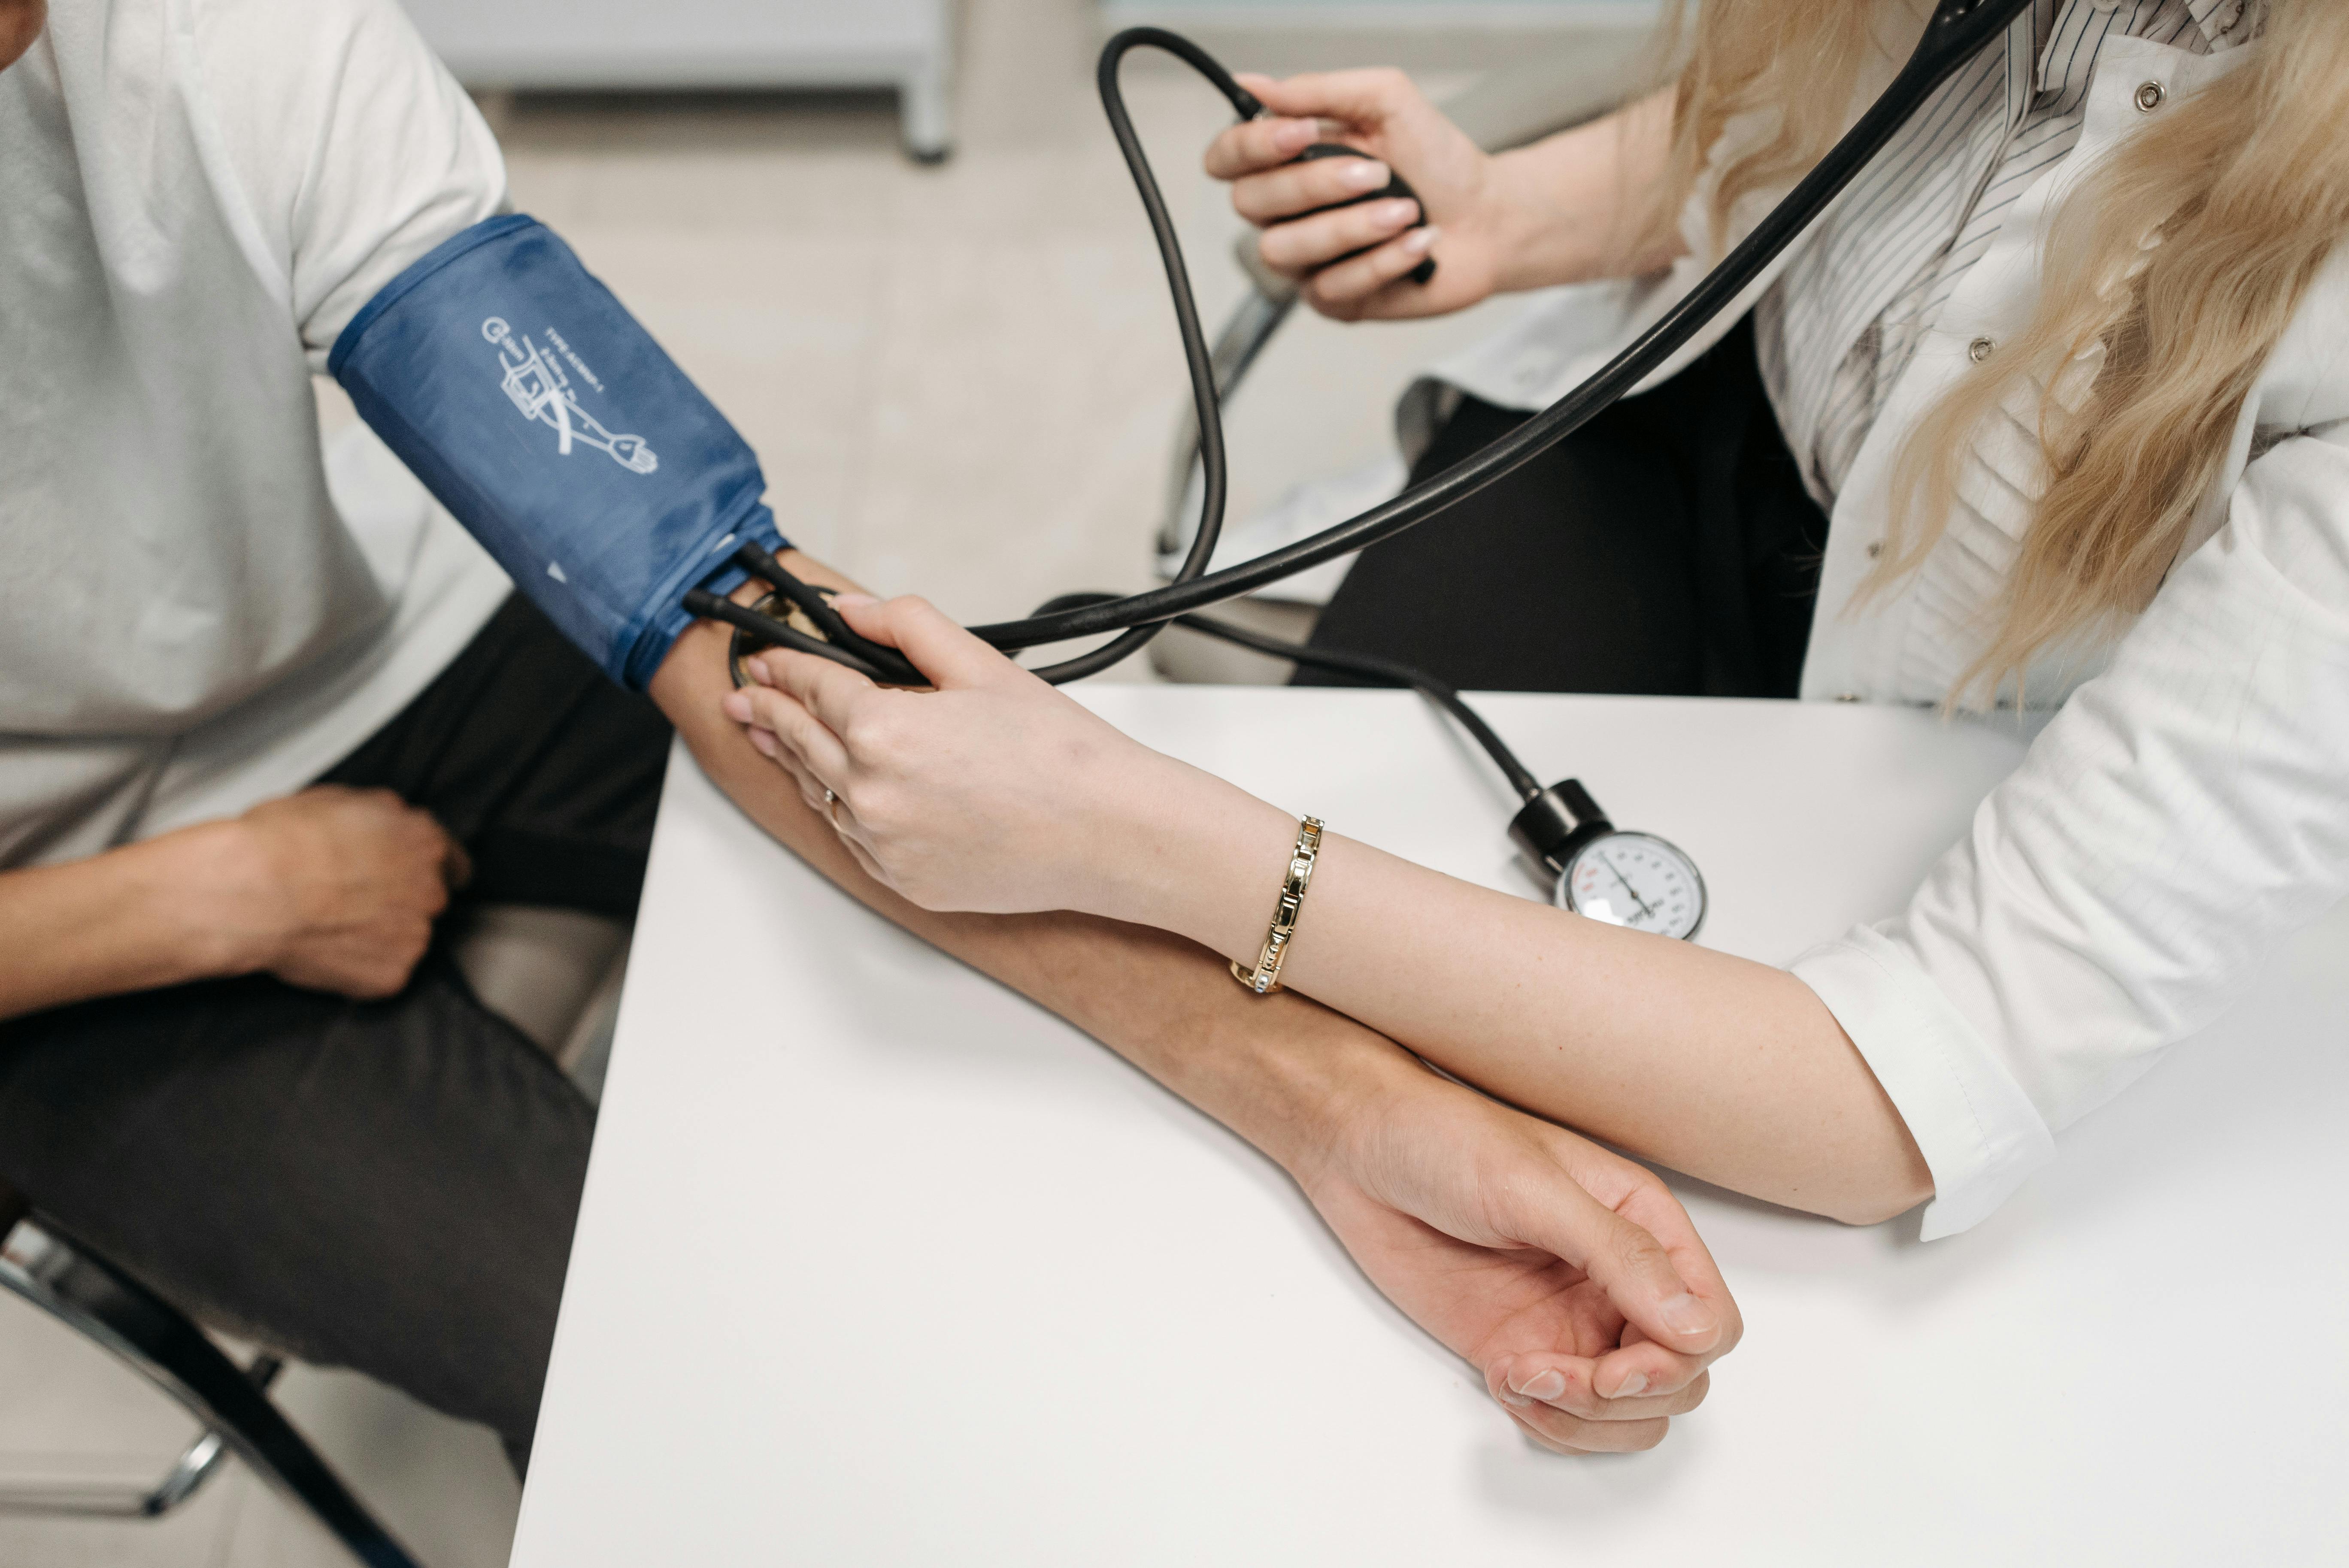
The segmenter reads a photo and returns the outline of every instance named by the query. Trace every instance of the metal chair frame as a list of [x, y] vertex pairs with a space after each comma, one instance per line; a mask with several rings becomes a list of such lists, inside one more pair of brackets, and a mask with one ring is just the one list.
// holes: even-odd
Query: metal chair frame
[[[0, 1285], [103, 1347], [187, 1409], [201, 1426], [198, 1434], [159, 1480], [147, 1487], [62, 1484], [0, 1485], [0, 1513], [119, 1519], [160, 1519], [192, 1498], [233, 1453], [315, 1518], [369, 1568], [418, 1568], [414, 1561], [266, 1397], [285, 1362], [264, 1352], [241, 1368], [186, 1316], [88, 1248], [34, 1214], [25, 1198], [0, 1181]], [[459, 962], [488, 1006], [509, 1016], [569, 1071], [608, 1042], [627, 931], [584, 932], [568, 913], [512, 905], [476, 909], [454, 937]], [[592, 951], [588, 984], [547, 965], [545, 954], [585, 943]], [[592, 1063], [591, 1097], [600, 1086], [602, 1061]]]
[[203, 1430], [158, 1482], [146, 1489], [58, 1486], [0, 1488], [0, 1511], [94, 1517], [159, 1518], [187, 1501], [216, 1471], [231, 1452], [312, 1515], [367, 1568], [419, 1568], [415, 1560], [372, 1515], [280, 1411], [265, 1392], [284, 1363], [266, 1353], [241, 1367], [185, 1315], [97, 1254], [32, 1216], [16, 1195], [0, 1188], [0, 1285], [73, 1328], [113, 1355], [189, 1411]]

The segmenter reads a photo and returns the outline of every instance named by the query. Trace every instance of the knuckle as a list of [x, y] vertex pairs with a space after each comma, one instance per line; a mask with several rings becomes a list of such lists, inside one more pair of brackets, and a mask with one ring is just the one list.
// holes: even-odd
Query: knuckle
[[894, 758], [905, 738], [906, 726], [896, 705], [872, 705], [851, 716], [841, 733], [841, 739], [862, 761], [881, 762]]
[[1612, 1243], [1612, 1250], [1618, 1262], [1628, 1273], [1640, 1274], [1671, 1267], [1669, 1255], [1660, 1243], [1643, 1228], [1626, 1222], [1618, 1228]]

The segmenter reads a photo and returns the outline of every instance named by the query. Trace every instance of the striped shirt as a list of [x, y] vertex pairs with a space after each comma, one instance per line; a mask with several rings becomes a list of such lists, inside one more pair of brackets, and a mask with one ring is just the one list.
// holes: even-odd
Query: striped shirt
[[2105, 43], [2115, 36], [2137, 37], [2200, 55], [2233, 46], [2256, 34], [2258, 5], [2250, 0], [2035, 0], [2028, 57], [2011, 41], [1985, 51], [1946, 83], [1817, 225], [1755, 313], [1758, 356], [1767, 392], [1813, 497], [1830, 511], [1863, 442], [1925, 330], [1935, 322], [1959, 281], [1991, 246], [2018, 197], [2072, 151], [2080, 139], [2088, 86]]

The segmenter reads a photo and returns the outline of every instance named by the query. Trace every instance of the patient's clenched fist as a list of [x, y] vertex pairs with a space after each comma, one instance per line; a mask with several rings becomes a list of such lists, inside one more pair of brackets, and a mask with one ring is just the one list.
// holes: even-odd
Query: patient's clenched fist
[[319, 786], [254, 808], [233, 822], [219, 824], [213, 872], [199, 893], [222, 948], [222, 973], [270, 973], [292, 985], [367, 1000], [400, 991], [429, 944], [433, 922], [470, 872], [464, 853], [433, 818], [386, 790]]

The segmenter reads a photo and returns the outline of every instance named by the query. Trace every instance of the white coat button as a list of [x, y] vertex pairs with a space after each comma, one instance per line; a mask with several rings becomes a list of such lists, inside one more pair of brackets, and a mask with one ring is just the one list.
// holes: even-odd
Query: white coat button
[[2167, 88], [2160, 81], [2147, 80], [2137, 88], [2135, 94], [2135, 103], [2141, 112], [2151, 112], [2160, 108], [2167, 98]]
[[1979, 364], [1987, 360], [1994, 351], [1996, 346], [1994, 340], [1988, 336], [1978, 336], [1971, 341], [1968, 349], [1969, 356], [1972, 362]]
[[1866, 550], [1868, 555], [1871, 560], [1880, 558], [1884, 548], [1883, 542], [1876, 541], [1868, 543]]

